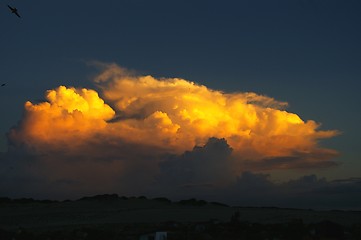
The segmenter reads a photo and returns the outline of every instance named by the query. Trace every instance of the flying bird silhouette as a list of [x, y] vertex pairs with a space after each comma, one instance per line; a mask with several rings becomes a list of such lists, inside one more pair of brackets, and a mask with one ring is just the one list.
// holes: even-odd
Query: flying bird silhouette
[[2, 85], [1, 83], [1, 87], [5, 86], [6, 84], [7, 83], [3, 83]]
[[13, 7], [12, 8], [9, 4], [8, 6], [12, 13], [13, 13], [20, 18], [21, 18], [21, 17], [18, 12], [17, 8]]

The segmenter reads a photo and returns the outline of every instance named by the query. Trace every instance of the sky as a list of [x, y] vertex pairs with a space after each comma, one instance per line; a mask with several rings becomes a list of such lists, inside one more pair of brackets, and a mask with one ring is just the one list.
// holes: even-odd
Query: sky
[[[0, 88], [0, 196], [63, 199], [106, 193], [117, 193], [121, 195], [135, 195], [158, 196], [180, 199], [195, 197], [238, 205], [344, 209], [361, 209], [361, 127], [360, 95], [361, 57], [361, 5], [359, 1], [314, 0], [190, 1], [136, 0], [110, 1], [37, 1], [10, 0], [1, 2], [0, 15], [1, 36], [0, 40], [1, 52], [0, 56], [1, 82], [7, 84]], [[17, 8], [21, 18], [11, 13], [7, 4]]]

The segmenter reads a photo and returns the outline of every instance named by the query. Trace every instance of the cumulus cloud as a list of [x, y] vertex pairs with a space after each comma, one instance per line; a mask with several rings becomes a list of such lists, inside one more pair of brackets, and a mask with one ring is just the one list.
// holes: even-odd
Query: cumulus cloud
[[[319, 124], [311, 120], [305, 122], [296, 114], [283, 110], [288, 104], [284, 102], [279, 102], [272, 98], [249, 92], [226, 93], [208, 88], [180, 78], [169, 78], [157, 79], [151, 76], [136, 76], [115, 65], [110, 65], [96, 79], [104, 98], [110, 105], [114, 107], [123, 120], [128, 119], [130, 125], [137, 128], [137, 133], [143, 136], [142, 142], [148, 138], [148, 134], [152, 135], [151, 142], [157, 139], [160, 144], [164, 145], [164, 141], [174, 150], [179, 153], [192, 149], [196, 145], [204, 145], [210, 137], [225, 138], [233, 150], [233, 154], [254, 160], [264, 159], [268, 157], [280, 157], [293, 156], [295, 152], [299, 153], [312, 154], [325, 150], [329, 155], [336, 154], [335, 151], [319, 148], [318, 139], [334, 137], [338, 131], [318, 131]], [[149, 127], [157, 131], [150, 132]]]
[[[9, 141], [12, 146], [24, 145], [34, 149], [39, 152], [43, 151], [47, 151], [51, 148], [77, 151], [79, 144], [91, 137], [104, 130], [107, 124], [106, 121], [110, 119], [114, 116], [115, 112], [99, 97], [97, 92], [93, 90], [83, 89], [68, 88], [61, 86], [56, 89], [47, 91], [46, 96], [47, 101], [38, 104], [34, 104], [29, 101], [25, 103], [25, 107], [24, 116], [19, 126], [11, 130], [8, 136]], [[71, 141], [76, 139], [78, 141]]]
[[[336, 164], [332, 159], [338, 154], [335, 150], [319, 147], [319, 139], [334, 137], [339, 132], [332, 130], [319, 130], [319, 124], [312, 120], [304, 121], [297, 114], [286, 111], [287, 103], [265, 96], [250, 92], [225, 93], [179, 78], [164, 78], [158, 79], [151, 76], [139, 76], [114, 64], [102, 65], [104, 70], [94, 79], [98, 90], [61, 86], [46, 92], [46, 101], [38, 103], [26, 102], [23, 117], [17, 126], [8, 132], [9, 151], [2, 159], [4, 179], [21, 184], [26, 177], [34, 179], [34, 188], [57, 196], [106, 192], [116, 192], [125, 194], [141, 193], [150, 189], [160, 191], [162, 187], [167, 188], [171, 184], [190, 188], [223, 187], [234, 182], [239, 174], [246, 170], [255, 171], [278, 169], [328, 167]], [[15, 175], [10, 169], [16, 169]]]

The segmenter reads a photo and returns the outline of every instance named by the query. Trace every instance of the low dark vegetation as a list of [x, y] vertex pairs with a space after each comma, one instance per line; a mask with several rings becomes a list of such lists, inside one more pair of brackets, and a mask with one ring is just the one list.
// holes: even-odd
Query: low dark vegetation
[[103, 194], [101, 195], [97, 195], [89, 197], [84, 197], [77, 200], [78, 201], [101, 201], [118, 200], [119, 198], [120, 197], [116, 194]]
[[163, 197], [159, 197], [151, 199], [153, 200], [165, 203], [172, 203], [172, 201], [167, 198]]
[[256, 240], [267, 239], [290, 240], [319, 240], [323, 239], [346, 240], [357, 240], [361, 239], [361, 224], [356, 224], [347, 227], [328, 221], [322, 221], [318, 223], [310, 224], [305, 224], [301, 219], [295, 219], [286, 223], [268, 224], [264, 224], [241, 221], [236, 221], [234, 217], [232, 221], [226, 222], [219, 222], [213, 221], [197, 223], [178, 223], [174, 222], [170, 223], [138, 224], [120, 225], [115, 224], [109, 225], [80, 226], [70, 229], [47, 231], [34, 231], [27, 229], [19, 229], [15, 231], [8, 231], [0, 229], [0, 240], [11, 240], [15, 239], [20, 240], [90, 240], [111, 240], [119, 239], [138, 240], [141, 235], [145, 233], [150, 233], [158, 231], [166, 231], [168, 234], [168, 240], [179, 240], [184, 239], [193, 240], [234, 240], [239, 239]]
[[4, 204], [15, 203], [20, 204], [37, 203], [54, 203], [59, 201], [51, 200], [36, 200], [32, 198], [28, 198], [12, 199], [5, 197], [1, 197], [0, 200], [0, 204]]
[[192, 198], [193, 199], [183, 200], [182, 200], [177, 203], [181, 205], [194, 206], [203, 206], [207, 204], [208, 202], [203, 200], [199, 200]]

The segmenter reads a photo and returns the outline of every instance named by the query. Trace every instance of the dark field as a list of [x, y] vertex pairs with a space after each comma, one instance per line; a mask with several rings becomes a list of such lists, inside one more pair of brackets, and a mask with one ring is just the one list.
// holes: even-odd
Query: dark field
[[6, 198], [0, 198], [0, 240], [15, 239], [93, 239], [140, 239], [141, 234], [163, 231], [168, 233], [168, 239], [361, 239], [361, 211], [320, 211], [293, 209], [238, 207], [231, 207], [217, 203], [210, 203], [194, 199], [172, 202], [165, 198], [149, 199], [142, 197], [134, 197], [128, 198], [115, 195], [103, 195], [85, 198], [75, 201], [37, 201], [30, 199], [11, 200]]

